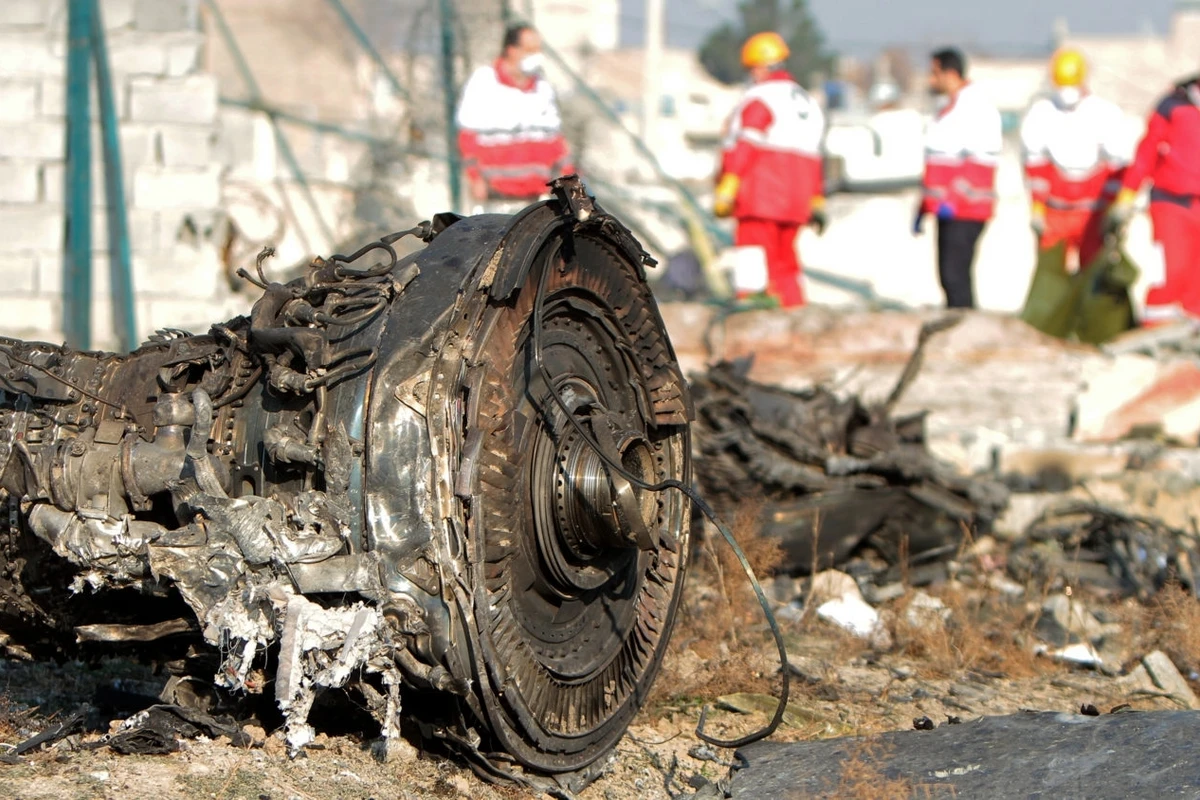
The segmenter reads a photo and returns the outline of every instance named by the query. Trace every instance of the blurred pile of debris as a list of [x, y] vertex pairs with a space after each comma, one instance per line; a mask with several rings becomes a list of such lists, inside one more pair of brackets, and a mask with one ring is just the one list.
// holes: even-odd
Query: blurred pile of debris
[[958, 317], [947, 317], [924, 325], [914, 352], [890, 395], [883, 402], [866, 406], [857, 396], [844, 397], [822, 386], [795, 392], [749, 380], [750, 359], [719, 363], [690, 379], [696, 406], [694, 442], [696, 476], [705, 496], [726, 513], [749, 501], [761, 500], [761, 534], [778, 539], [787, 555], [781, 569], [794, 575], [846, 565], [849, 560], [869, 552], [851, 571], [861, 579], [868, 571], [877, 582], [894, 581], [903, 567], [917, 586], [923, 581], [911, 571], [955, 556], [965, 533], [987, 532], [1006, 508], [1009, 491], [998, 481], [965, 477], [930, 454], [925, 441], [924, 412], [895, 417], [894, 408], [919, 371], [925, 345], [931, 336], [958, 323]]

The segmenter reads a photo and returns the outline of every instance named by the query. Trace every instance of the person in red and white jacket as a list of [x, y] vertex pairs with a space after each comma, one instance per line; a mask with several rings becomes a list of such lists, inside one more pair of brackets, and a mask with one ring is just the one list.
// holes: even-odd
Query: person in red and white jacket
[[1135, 197], [1147, 179], [1153, 184], [1150, 196], [1150, 213], [1155, 243], [1161, 248], [1165, 269], [1164, 283], [1149, 288], [1146, 298], [1143, 320], [1151, 325], [1183, 318], [1200, 318], [1200, 74], [1183, 81], [1161, 101], [1151, 116], [1132, 163], [1126, 170], [1118, 196], [1110, 211], [1108, 229], [1120, 231], [1132, 216]]
[[1055, 54], [1050, 69], [1055, 92], [1034, 102], [1024, 118], [1021, 128], [1025, 173], [1031, 196], [1031, 219], [1041, 252], [1048, 251], [1065, 242], [1063, 269], [1070, 250], [1077, 254], [1080, 268], [1088, 267], [1103, 248], [1105, 214], [1117, 194], [1124, 167], [1124, 114], [1115, 104], [1089, 92], [1086, 84], [1087, 66], [1082, 54], [1074, 50], [1063, 50]]
[[974, 308], [972, 266], [978, 241], [986, 222], [992, 217], [995, 203], [995, 171], [1002, 144], [1002, 125], [999, 112], [980, 90], [966, 80], [966, 59], [957, 49], [947, 48], [931, 54], [930, 90], [945, 100], [927, 131], [923, 195], [914, 224], [914, 233], [920, 233], [926, 214], [936, 215], [938, 229], [937, 254], [940, 280], [949, 308]]
[[820, 105], [781, 67], [790, 54], [787, 45], [777, 33], [760, 33], [747, 39], [741, 57], [754, 82], [730, 117], [714, 203], [714, 212], [721, 217], [733, 216], [737, 221], [735, 244], [739, 247], [758, 247], [764, 250], [767, 270], [767, 292], [787, 308], [804, 304], [796, 239], [801, 226], [812, 223], [822, 233], [826, 224], [821, 147], [825, 123]]
[[562, 130], [554, 87], [543, 77], [541, 43], [537, 30], [519, 23], [508, 28], [504, 35], [501, 55], [493, 64], [476, 69], [465, 84], [457, 112], [458, 142], [472, 199], [479, 204], [492, 200], [533, 200], [543, 195], [552, 179], [575, 171]]

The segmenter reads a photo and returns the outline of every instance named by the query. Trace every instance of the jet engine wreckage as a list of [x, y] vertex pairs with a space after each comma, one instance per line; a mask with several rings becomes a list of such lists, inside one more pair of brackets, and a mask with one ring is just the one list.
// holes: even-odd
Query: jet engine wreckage
[[[226, 694], [273, 692], [293, 751], [312, 739], [308, 715], [319, 692], [340, 686], [357, 694], [395, 748], [402, 714], [419, 718], [421, 729], [493, 764], [507, 763], [547, 774], [581, 770], [611, 750], [648, 694], [672, 628], [689, 552], [689, 502], [680, 492], [645, 491], [637, 485], [689, 480], [690, 397], [642, 270], [649, 258], [631, 234], [569, 177], [553, 182], [553, 197], [514, 216], [441, 217], [347, 255], [315, 260], [307, 275], [283, 285], [245, 274], [264, 291], [250, 313], [197, 335], [165, 330], [127, 356], [0, 338], [0, 483], [6, 515], [0, 518], [0, 631], [29, 654], [51, 654], [78, 641], [126, 643], [182, 639], [211, 656], [209, 675], [181, 674], [171, 680], [209, 679]], [[391, 245], [407, 234], [422, 238], [427, 247], [400, 259]]]

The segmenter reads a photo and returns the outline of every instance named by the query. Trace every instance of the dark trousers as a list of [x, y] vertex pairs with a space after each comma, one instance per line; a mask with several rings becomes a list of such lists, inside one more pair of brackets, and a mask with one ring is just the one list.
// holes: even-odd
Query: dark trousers
[[940, 282], [946, 297], [946, 307], [951, 308], [975, 308], [972, 268], [978, 240], [984, 228], [984, 221], [951, 220], [938, 220], [937, 252]]

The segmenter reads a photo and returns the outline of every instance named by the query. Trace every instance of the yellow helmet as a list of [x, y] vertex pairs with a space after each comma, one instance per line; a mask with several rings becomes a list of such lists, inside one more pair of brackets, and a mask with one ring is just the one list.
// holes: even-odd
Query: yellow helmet
[[790, 53], [788, 46], [780, 35], [774, 32], [763, 32], [751, 36], [745, 43], [742, 50], [742, 61], [744, 66], [749, 68], [773, 65], [782, 63], [787, 59]]
[[1056, 53], [1053, 58], [1051, 68], [1053, 82], [1058, 87], [1080, 87], [1085, 83], [1087, 75], [1087, 63], [1082, 53], [1072, 49], [1065, 49]]

